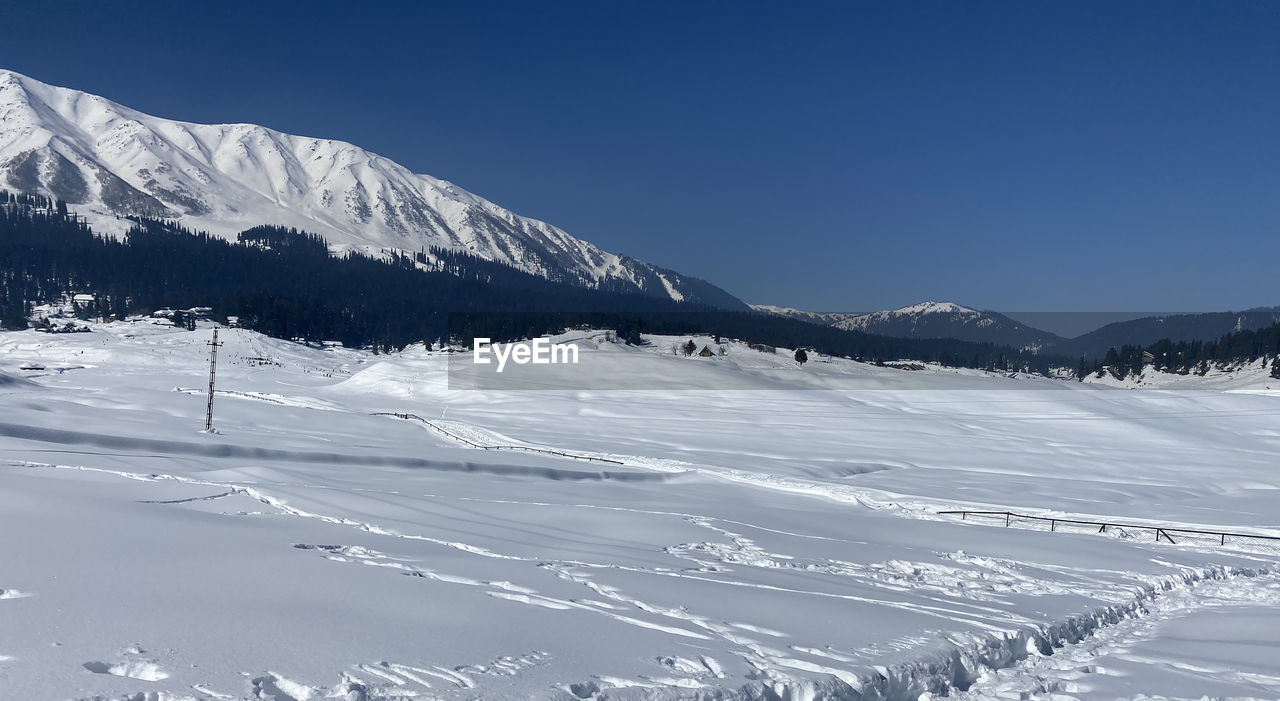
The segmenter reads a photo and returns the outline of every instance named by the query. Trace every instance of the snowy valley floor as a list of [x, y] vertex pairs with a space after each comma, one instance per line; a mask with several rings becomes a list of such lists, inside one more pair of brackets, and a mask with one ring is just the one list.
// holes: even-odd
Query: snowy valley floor
[[[390, 356], [309, 348], [238, 330], [222, 330], [215, 434], [202, 434], [209, 328], [192, 333], [140, 323], [105, 324], [89, 334], [0, 333], [0, 699], [916, 698], [925, 693], [965, 698], [1280, 697], [1280, 551], [1174, 546], [1138, 538], [995, 527], [937, 515], [940, 510], [970, 507], [1280, 534], [1280, 383], [1248, 369], [1229, 377], [1189, 378], [1175, 390], [1129, 389], [929, 368], [915, 372], [821, 358], [804, 365], [730, 344], [722, 358], [677, 358], [665, 338], [639, 349], [584, 339], [582, 365], [549, 368], [537, 381], [553, 390], [466, 390], [449, 387], [445, 355], [417, 349]], [[622, 392], [583, 378], [662, 378], [661, 389]], [[467, 443], [556, 449], [577, 457], [477, 448]]]

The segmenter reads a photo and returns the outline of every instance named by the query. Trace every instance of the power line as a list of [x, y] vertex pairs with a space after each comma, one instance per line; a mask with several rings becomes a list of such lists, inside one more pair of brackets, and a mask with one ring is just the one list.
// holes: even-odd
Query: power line
[[214, 328], [212, 341], [207, 343], [211, 348], [209, 381], [205, 431], [212, 432], [213, 406], [215, 387], [217, 349], [222, 344], [218, 342], [218, 329]]

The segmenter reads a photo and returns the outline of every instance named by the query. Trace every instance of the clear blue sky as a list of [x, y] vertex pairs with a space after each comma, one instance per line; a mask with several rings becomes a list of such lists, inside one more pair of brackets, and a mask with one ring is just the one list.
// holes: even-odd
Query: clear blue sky
[[407, 3], [7, 3], [0, 15], [0, 65], [51, 83], [90, 91], [159, 116], [205, 122], [254, 122], [292, 133], [348, 140], [616, 251], [709, 279], [748, 301], [822, 310], [871, 310], [938, 298], [999, 310], [1236, 309], [1280, 302], [1280, 2], [1159, 2], [481, 2]]

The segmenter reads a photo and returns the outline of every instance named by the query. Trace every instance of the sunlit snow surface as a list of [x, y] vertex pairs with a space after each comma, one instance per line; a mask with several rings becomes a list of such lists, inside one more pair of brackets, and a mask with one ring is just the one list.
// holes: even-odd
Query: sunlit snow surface
[[[559, 391], [469, 390], [451, 389], [444, 355], [415, 348], [395, 355], [309, 348], [238, 330], [221, 331], [215, 434], [202, 434], [210, 328], [191, 333], [139, 322], [101, 325], [91, 334], [0, 333], [0, 698], [308, 699], [505, 698], [908, 698], [950, 692], [976, 697], [1280, 696], [1280, 594], [1273, 554], [1236, 548], [1199, 549], [1110, 536], [999, 528], [936, 515], [967, 506], [1280, 533], [1280, 387], [1260, 366], [1222, 377], [1184, 378], [1177, 391], [1137, 390], [929, 368], [916, 372], [817, 358], [805, 365], [729, 343], [725, 357], [683, 358], [666, 338], [639, 349], [584, 339], [582, 365], [544, 368]], [[661, 378], [649, 392], [599, 389], [574, 372]], [[470, 446], [449, 435], [484, 445], [540, 447], [623, 464]], [[411, 413], [434, 424], [376, 414]]]

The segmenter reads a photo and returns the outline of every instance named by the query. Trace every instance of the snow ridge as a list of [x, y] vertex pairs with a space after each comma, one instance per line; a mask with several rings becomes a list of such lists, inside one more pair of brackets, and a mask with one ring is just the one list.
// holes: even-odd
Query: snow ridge
[[1054, 347], [1064, 340], [1054, 334], [1029, 327], [994, 311], [980, 311], [949, 301], [926, 301], [900, 308], [869, 313], [817, 313], [767, 305], [751, 305], [754, 310], [848, 330], [893, 337], [916, 338], [955, 338], [960, 340], [1006, 345], [1035, 352]]
[[1078, 643], [1111, 626], [1146, 615], [1152, 603], [1172, 593], [1185, 591], [1208, 582], [1214, 582], [1236, 577], [1253, 578], [1268, 574], [1270, 570], [1223, 567], [1213, 567], [1198, 571], [1192, 570], [1146, 588], [1130, 601], [1097, 609], [1054, 624], [1033, 626], [1002, 635], [993, 635], [964, 644], [956, 644], [950, 653], [887, 669], [873, 685], [874, 691], [865, 687], [856, 695], [836, 696], [831, 698], [865, 699], [870, 698], [899, 699], [918, 698], [924, 693], [947, 695], [955, 691], [965, 691], [989, 672], [1009, 668], [1032, 656], [1052, 656], [1055, 650]]
[[982, 313], [952, 302], [940, 302], [927, 301], [893, 310], [876, 312], [867, 314], [855, 315], [835, 321], [832, 325], [849, 330], [864, 330], [883, 324], [902, 320], [906, 318], [933, 315], [946, 315], [966, 317], [979, 317]]
[[161, 217], [228, 238], [252, 226], [267, 224], [294, 227], [325, 236], [335, 253], [356, 250], [376, 254], [393, 250], [415, 252], [432, 245], [462, 251], [537, 275], [590, 287], [617, 287], [661, 297], [739, 307], [742, 303], [707, 283], [605, 251], [550, 224], [518, 215], [445, 180], [413, 172], [389, 159], [341, 141], [291, 135], [253, 124], [199, 124], [158, 118], [88, 93], [49, 85], [0, 68], [0, 187], [59, 198], [105, 233], [123, 234], [122, 215]]

